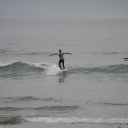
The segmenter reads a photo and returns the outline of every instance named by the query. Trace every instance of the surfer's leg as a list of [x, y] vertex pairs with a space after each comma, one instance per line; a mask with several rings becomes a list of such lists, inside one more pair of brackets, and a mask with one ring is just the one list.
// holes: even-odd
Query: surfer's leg
[[59, 60], [59, 66], [61, 70], [61, 60]]
[[62, 59], [63, 69], [65, 69], [64, 63], [64, 59], [63, 61]]

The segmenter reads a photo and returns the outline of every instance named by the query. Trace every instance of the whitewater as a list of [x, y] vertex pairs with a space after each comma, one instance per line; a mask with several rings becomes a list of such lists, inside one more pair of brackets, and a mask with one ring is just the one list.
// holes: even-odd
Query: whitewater
[[[0, 113], [0, 128], [11, 128], [15, 127], [20, 128], [51, 127], [55, 128], [57, 127], [62, 128], [66, 127], [75, 128], [73, 127], [88, 128], [127, 128], [128, 126], [128, 60], [123, 58], [128, 58], [127, 44], [128, 38], [127, 34], [128, 32], [128, 20], [39, 20], [35, 21], [29, 20], [0, 20], [1, 29], [0, 34]], [[57, 53], [61, 48], [63, 52], [72, 52], [71, 56], [64, 54], [66, 70], [60, 70], [58, 65], [59, 57], [55, 56], [50, 57], [50, 54]]]

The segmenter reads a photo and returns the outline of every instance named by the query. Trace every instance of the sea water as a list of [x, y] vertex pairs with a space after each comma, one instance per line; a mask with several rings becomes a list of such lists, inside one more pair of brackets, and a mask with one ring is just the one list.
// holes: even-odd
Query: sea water
[[[56, 127], [63, 128], [68, 127], [72, 128], [76, 127], [89, 128], [106, 128], [110, 127], [117, 128], [128, 128], [128, 62], [123, 59], [128, 57], [128, 20], [40, 20], [36, 21], [28, 20], [0, 20], [0, 29], [1, 27], [0, 36], [0, 128], [16, 127], [18, 128]], [[57, 53], [60, 49], [64, 52], [71, 52], [72, 55], [64, 54], [66, 71], [60, 71], [58, 65], [59, 57], [56, 55], [50, 57], [49, 55], [53, 53]]]

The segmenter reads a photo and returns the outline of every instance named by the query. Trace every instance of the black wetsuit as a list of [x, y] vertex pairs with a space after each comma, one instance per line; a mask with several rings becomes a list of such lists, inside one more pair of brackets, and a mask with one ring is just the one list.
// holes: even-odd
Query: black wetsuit
[[63, 66], [63, 69], [65, 69], [64, 62], [64, 58], [62, 61], [60, 58], [59, 62], [59, 66], [61, 69], [61, 62]]
[[61, 66], [61, 62], [63, 66], [63, 69], [65, 69], [64, 62], [64, 57], [62, 56], [66, 53], [57, 53], [60, 59], [59, 62], [59, 67], [62, 68]]

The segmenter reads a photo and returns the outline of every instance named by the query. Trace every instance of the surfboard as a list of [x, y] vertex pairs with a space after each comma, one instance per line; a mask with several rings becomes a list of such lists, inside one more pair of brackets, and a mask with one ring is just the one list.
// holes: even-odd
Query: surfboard
[[65, 68], [64, 70], [63, 68], [59, 70], [61, 71], [59, 72], [63, 72], [68, 70]]
[[65, 72], [68, 70], [66, 69], [61, 69], [56, 65], [52, 65], [52, 66], [47, 68], [46, 70], [46, 74], [49, 75], [55, 75], [60, 73]]
[[67, 71], [67, 69], [59, 69], [62, 71]]

